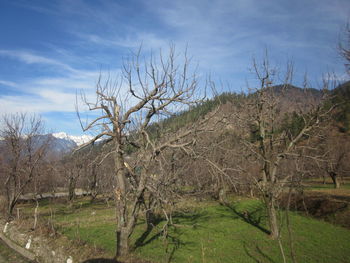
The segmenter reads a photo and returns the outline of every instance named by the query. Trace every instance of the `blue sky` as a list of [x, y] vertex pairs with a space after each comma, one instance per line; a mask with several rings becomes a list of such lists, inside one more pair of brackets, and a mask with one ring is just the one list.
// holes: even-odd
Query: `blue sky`
[[266, 49], [273, 64], [281, 68], [290, 60], [294, 62], [297, 85], [306, 71], [314, 86], [321, 81], [323, 73], [333, 71], [342, 80], [346, 78], [343, 62], [337, 52], [337, 44], [342, 36], [341, 33], [350, 18], [350, 4], [348, 0], [301, 0], [293, 1], [275, 0], [271, 1], [251, 0], [143, 0], [120, 1], [96, 0], [24, 1], [0, 0], [0, 113], [26, 111], [41, 114], [46, 122], [47, 129], [54, 131], [63, 131], [75, 135], [82, 133], [74, 108], [76, 90], [84, 90], [88, 95], [92, 95], [99, 75], [115, 74], [119, 71], [123, 58], [138, 48], [141, 43], [146, 52], [167, 48], [172, 42], [180, 53], [188, 45], [188, 52], [193, 58], [193, 62], [198, 65], [198, 75], [203, 77], [210, 73], [212, 78], [235, 91], [240, 91], [246, 89], [246, 81], [252, 79], [250, 71], [252, 57], [261, 58]]

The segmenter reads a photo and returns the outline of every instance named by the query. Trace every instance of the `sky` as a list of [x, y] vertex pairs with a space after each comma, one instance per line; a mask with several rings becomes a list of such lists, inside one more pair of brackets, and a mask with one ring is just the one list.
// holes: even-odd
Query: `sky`
[[13, 0], [0, 0], [0, 115], [16, 112], [26, 112], [40, 114], [44, 119], [47, 129], [53, 132], [66, 132], [72, 135], [81, 135], [82, 131], [75, 110], [76, 94], [83, 90], [89, 98], [93, 98], [95, 87], [99, 76], [116, 76], [120, 73], [123, 62], [132, 52], [136, 52], [141, 45], [145, 54], [158, 53], [160, 49], [165, 50], [173, 44], [179, 54], [186, 49], [197, 69], [197, 74], [202, 81], [210, 75], [220, 91], [244, 91], [254, 77], [251, 72], [252, 58], [261, 59], [267, 51], [271, 64], [282, 71], [288, 61], [292, 61], [294, 65], [296, 86], [301, 82], [306, 72], [314, 88], [322, 81], [322, 75], [328, 72], [334, 72], [340, 82], [348, 78], [345, 72], [344, 63], [337, 50], [338, 42], [344, 38], [344, 29], [350, 18], [350, 2], [346, 0], [287, 0], [171, 0], [100, 0], [33, 0], [29, 1]]

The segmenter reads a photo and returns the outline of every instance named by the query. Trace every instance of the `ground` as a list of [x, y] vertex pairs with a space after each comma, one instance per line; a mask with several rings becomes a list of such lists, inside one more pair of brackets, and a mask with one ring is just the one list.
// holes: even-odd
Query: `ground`
[[[196, 262], [200, 263], [251, 262], [283, 262], [280, 249], [279, 243], [269, 238], [265, 209], [259, 200], [248, 198], [232, 196], [228, 206], [223, 206], [211, 200], [198, 201], [187, 198], [179, 202], [173, 214], [173, 225], [164, 231], [164, 218], [159, 218], [153, 231], [147, 231], [144, 221], [140, 220], [132, 237], [131, 243], [134, 248], [132, 254], [135, 262]], [[349, 184], [345, 184], [341, 189], [333, 189], [331, 184], [323, 185], [319, 182], [308, 181], [305, 187], [305, 195], [310, 210], [308, 215], [303, 211], [292, 211], [287, 214], [285, 210], [280, 210], [280, 218], [284, 219], [289, 215], [291, 223], [289, 229], [283, 219], [281, 240], [288, 263], [291, 258], [291, 240], [297, 262], [347, 262], [350, 257], [350, 229], [342, 226], [342, 220], [348, 221], [350, 210], [347, 199], [350, 195]], [[81, 261], [96, 258], [111, 258], [115, 252], [115, 215], [114, 208], [101, 201], [90, 205], [88, 198], [80, 198], [69, 208], [64, 201], [42, 201], [39, 210], [39, 218], [41, 226], [45, 226], [48, 235], [55, 233], [56, 240], [61, 236], [68, 237], [70, 241], [70, 250]], [[20, 227], [26, 228], [25, 222], [29, 222], [27, 226], [32, 226], [33, 218], [33, 204], [28, 203], [19, 205], [21, 221]], [[342, 204], [335, 210], [329, 209], [334, 207], [334, 201]], [[316, 203], [320, 206], [312, 207], [312, 203]]]
[[0, 241], [0, 263], [29, 263], [29, 261], [25, 259], [6, 246], [5, 244]]

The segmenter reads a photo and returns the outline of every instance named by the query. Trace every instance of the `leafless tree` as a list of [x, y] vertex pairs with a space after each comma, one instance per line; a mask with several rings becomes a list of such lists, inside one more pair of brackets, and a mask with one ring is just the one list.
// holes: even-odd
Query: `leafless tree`
[[[133, 56], [130, 61], [124, 64], [122, 77], [119, 82], [114, 82], [109, 79], [103, 84], [101, 78], [96, 87], [96, 101], [91, 103], [83, 95], [83, 100], [88, 107], [90, 111], [95, 111], [99, 116], [82, 126], [84, 131], [96, 129], [98, 133], [88, 144], [94, 143], [98, 140], [105, 138], [103, 144], [112, 144], [112, 150], [108, 155], [113, 155], [115, 179], [114, 197], [116, 204], [117, 223], [116, 238], [116, 259], [124, 258], [129, 252], [129, 240], [139, 216], [140, 209], [147, 192], [154, 168], [165, 150], [179, 148], [187, 153], [187, 147], [195, 143], [194, 135], [205, 120], [204, 119], [193, 125], [176, 131], [170, 131], [155, 129], [151, 129], [151, 124], [155, 121], [159, 121], [172, 114], [184, 109], [184, 105], [192, 105], [200, 100], [195, 97], [198, 86], [197, 74], [190, 72], [190, 61], [186, 55], [181, 62], [177, 63], [179, 57], [175, 54], [175, 50], [172, 46], [167, 56], [160, 54], [158, 61], [153, 57], [147, 62], [142, 62], [141, 52]], [[154, 179], [159, 175], [153, 173]], [[129, 154], [127, 149], [132, 149]], [[127, 91], [123, 94], [126, 87]]]
[[238, 137], [227, 127], [225, 127], [225, 122], [220, 122], [224, 117], [217, 114], [217, 121], [215, 125], [216, 129], [215, 136], [211, 136], [211, 135], [203, 137], [199, 140], [195, 151], [196, 155], [196, 159], [192, 166], [191, 175], [199, 177], [197, 191], [208, 194], [208, 193], [222, 204], [227, 204], [227, 193], [232, 192], [239, 194], [241, 187], [244, 183], [240, 173], [242, 172], [239, 162], [241, 158], [237, 155], [238, 141]]
[[320, 156], [317, 160], [318, 167], [321, 169], [320, 173], [325, 173], [331, 177], [333, 184], [336, 189], [340, 188], [341, 180], [346, 174], [349, 170], [349, 155], [348, 151], [350, 146], [348, 140], [348, 136], [345, 134], [340, 134], [336, 131], [332, 131], [331, 127], [329, 127], [328, 134], [325, 134], [318, 142], [320, 146]]
[[19, 199], [29, 185], [38, 174], [38, 170], [43, 160], [46, 150], [49, 145], [49, 140], [47, 139], [43, 141], [39, 139], [39, 135], [43, 133], [43, 123], [40, 117], [34, 115], [30, 116], [22, 113], [17, 113], [15, 114], [5, 115], [2, 121], [1, 136], [5, 145], [4, 148], [5, 152], [3, 162], [4, 172], [4, 184], [7, 207], [7, 214], [8, 218], [12, 218], [13, 210]]
[[84, 154], [79, 154], [79, 156], [68, 156], [71, 158], [67, 161], [66, 161], [62, 167], [64, 170], [62, 171], [65, 175], [67, 181], [68, 197], [68, 201], [72, 203], [75, 198], [75, 192], [79, 178], [81, 177], [86, 170], [87, 166], [86, 161], [83, 155]]
[[[236, 124], [241, 126], [243, 130], [247, 132], [242, 139], [242, 143], [247, 152], [250, 159], [255, 159], [254, 161], [259, 167], [261, 171], [259, 177], [253, 177], [256, 186], [259, 190], [263, 201], [266, 206], [270, 228], [271, 238], [278, 239], [280, 234], [276, 207], [279, 198], [286, 186], [292, 181], [296, 175], [295, 168], [286, 166], [292, 166], [293, 160], [300, 158], [300, 143], [310, 136], [314, 132], [318, 130], [323, 119], [331, 109], [324, 108], [322, 104], [322, 99], [309, 102], [308, 108], [302, 107], [293, 113], [299, 124], [296, 129], [291, 129], [281, 126], [281, 122], [282, 118], [281, 109], [283, 105], [280, 100], [288, 90], [292, 88], [291, 84], [293, 69], [288, 64], [285, 76], [280, 80], [277, 71], [271, 68], [267, 59], [265, 59], [260, 66], [254, 60], [253, 67], [253, 72], [256, 76], [259, 84], [258, 88], [251, 89], [251, 93], [247, 98], [242, 108], [242, 114], [237, 115]], [[284, 83], [282, 85], [274, 86], [276, 81]], [[304, 92], [308, 91], [307, 81], [305, 83]], [[324, 81], [325, 89], [329, 82]]]
[[345, 36], [344, 39], [340, 40], [339, 43], [338, 48], [340, 52], [341, 56], [343, 56], [346, 61], [345, 65], [346, 67], [347, 73], [350, 74], [350, 26], [348, 23], [347, 25], [344, 31], [345, 31], [343, 35]]
[[[104, 147], [95, 147], [91, 147], [82, 152], [74, 152], [74, 154], [70, 156], [68, 162], [75, 162], [75, 175], [74, 175], [76, 183], [77, 184], [79, 180], [80, 187], [87, 191], [86, 193], [91, 197], [90, 201], [94, 202], [98, 194], [103, 192], [102, 191], [101, 187], [105, 188], [104, 192], [108, 192], [111, 187], [105, 187], [114, 182], [105, 178], [101, 178], [101, 174], [111, 173], [107, 171], [112, 169], [108, 166], [111, 166], [111, 156], [104, 158], [106, 153], [107, 155], [110, 149], [104, 149]], [[102, 180], [106, 180], [105, 181], [103, 186]]]

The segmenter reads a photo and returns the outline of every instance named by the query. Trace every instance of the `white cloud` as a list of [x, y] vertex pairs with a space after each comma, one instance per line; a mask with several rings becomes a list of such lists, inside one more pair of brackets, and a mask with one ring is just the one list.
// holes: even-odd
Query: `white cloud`
[[[16, 83], [0, 80], [0, 83], [11, 85], [15, 88], [11, 95], [0, 96], [0, 113], [20, 112], [24, 111], [27, 112], [40, 113], [42, 114], [46, 112], [75, 112], [75, 107], [76, 99], [78, 99], [78, 103], [82, 104], [80, 94], [82, 90], [85, 94], [89, 102], [95, 102], [95, 87], [100, 75], [102, 85], [109, 76], [112, 80], [118, 76], [114, 74], [104, 71], [92, 71], [74, 70], [75, 73], [69, 73], [64, 77], [58, 78], [38, 77], [25, 82], [20, 82]], [[120, 71], [115, 70], [116, 74]], [[79, 107], [83, 109], [82, 105]]]
[[0, 85], [3, 85], [4, 86], [16, 88], [17, 86], [17, 84], [15, 82], [3, 80], [0, 80]]
[[16, 59], [27, 64], [38, 64], [49, 65], [59, 67], [65, 70], [72, 71], [74, 71], [74, 69], [68, 65], [61, 62], [57, 60], [37, 55], [31, 52], [18, 50], [0, 50], [0, 56], [4, 56]]
[[0, 50], [0, 55], [9, 56], [27, 64], [40, 64], [57, 66], [64, 70], [61, 73], [62, 77], [43, 77], [37, 76], [33, 78], [20, 80], [16, 82], [4, 80], [0, 80], [0, 85], [7, 86], [13, 88], [10, 94], [0, 96], [0, 112], [4, 113], [25, 111], [28, 112], [42, 113], [55, 111], [60, 112], [74, 112], [75, 108], [76, 94], [83, 90], [86, 92], [88, 98], [92, 99], [96, 83], [100, 75], [105, 76], [109, 72], [101, 71], [77, 70], [57, 60], [37, 55], [33, 55], [31, 52], [27, 52], [8, 50]]
[[72, 95], [59, 92], [55, 92], [56, 97], [53, 97], [46, 94], [46, 97], [38, 96], [27, 96], [29, 95], [21, 96], [4, 96], [0, 97], [0, 110], [2, 113], [25, 112], [36, 113], [40, 113], [52, 111], [63, 111], [67, 112], [74, 111], [74, 100], [72, 101]]

